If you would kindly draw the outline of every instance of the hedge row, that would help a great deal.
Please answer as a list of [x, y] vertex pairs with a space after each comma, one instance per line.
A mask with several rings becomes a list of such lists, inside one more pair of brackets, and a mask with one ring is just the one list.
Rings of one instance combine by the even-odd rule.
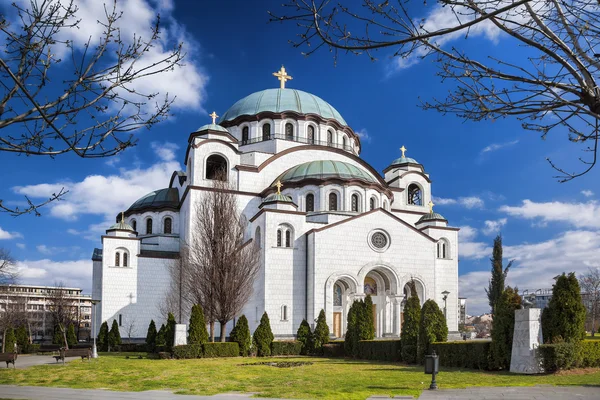
[[302, 343], [298, 341], [273, 341], [271, 345], [271, 355], [274, 356], [300, 355], [302, 350]]
[[539, 352], [542, 359], [542, 365], [545, 371], [548, 372], [579, 367], [600, 367], [600, 341], [583, 341], [578, 343], [568, 343], [546, 344], [539, 346]]
[[172, 351], [174, 358], [181, 359], [204, 358], [229, 357], [237, 357], [239, 354], [239, 346], [237, 342], [227, 342], [223, 343], [219, 342], [214, 343], [194, 344], [175, 346], [173, 347]]
[[440, 366], [472, 369], [489, 370], [489, 356], [491, 341], [464, 341], [462, 342], [440, 342], [431, 344], [429, 354], [434, 350], [439, 357]]
[[372, 340], [368, 341], [358, 341], [358, 358], [367, 360], [390, 361], [401, 361], [401, 344], [400, 340]]

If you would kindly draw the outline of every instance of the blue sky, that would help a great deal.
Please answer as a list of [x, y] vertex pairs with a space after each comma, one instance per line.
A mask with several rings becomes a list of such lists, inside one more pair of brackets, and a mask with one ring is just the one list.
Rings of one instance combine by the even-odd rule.
[[[147, 192], [167, 186], [172, 171], [181, 168], [188, 134], [209, 121], [208, 112], [222, 113], [237, 100], [253, 92], [279, 86], [272, 74], [283, 64], [294, 79], [287, 86], [318, 95], [336, 107], [355, 131], [363, 135], [361, 156], [381, 172], [400, 153], [398, 148], [405, 145], [409, 156], [417, 159], [431, 176], [437, 211], [443, 214], [453, 226], [461, 227], [459, 264], [460, 295], [469, 298], [469, 313], [487, 312], [484, 289], [489, 277], [491, 245], [496, 232], [503, 233], [506, 257], [516, 260], [508, 282], [523, 289], [551, 287], [553, 276], [563, 271], [581, 271], [598, 266], [600, 214], [596, 193], [600, 193], [597, 170], [572, 182], [559, 184], [545, 159], [549, 157], [564, 166], [577, 167], [576, 158], [582, 155], [580, 147], [569, 142], [565, 131], [556, 130], [545, 140], [521, 127], [518, 120], [508, 119], [476, 123], [418, 108], [419, 98], [443, 97], [453, 83], [440, 83], [435, 65], [429, 59], [401, 69], [387, 51], [379, 51], [377, 63], [362, 57], [341, 55], [336, 66], [327, 50], [305, 58], [286, 41], [298, 33], [293, 25], [268, 24], [267, 10], [278, 10], [282, 0], [257, 2], [237, 1], [202, 2], [129, 0], [123, 22], [130, 27], [147, 27], [154, 12], [161, 12], [167, 38], [183, 40], [188, 56], [185, 67], [162, 81], [145, 83], [177, 95], [173, 118], [151, 129], [138, 132], [139, 145], [112, 159], [84, 160], [68, 155], [52, 159], [1, 154], [2, 182], [1, 199], [12, 205], [22, 202], [24, 193], [38, 200], [63, 187], [71, 191], [63, 201], [44, 208], [41, 217], [0, 215], [0, 247], [8, 248], [19, 262], [23, 283], [52, 284], [57, 281], [91, 290], [91, 255], [94, 247], [100, 247], [100, 236], [117, 214]], [[520, 57], [524, 52], [502, 36], [483, 31], [464, 44], [475, 54]], [[91, 2], [80, 2], [83, 16], [90, 19], [96, 10]]]

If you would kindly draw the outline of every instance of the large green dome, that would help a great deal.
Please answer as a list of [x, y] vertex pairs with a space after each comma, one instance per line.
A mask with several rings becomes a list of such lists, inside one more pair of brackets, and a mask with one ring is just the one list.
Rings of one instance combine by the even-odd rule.
[[306, 179], [327, 179], [331, 178], [344, 179], [358, 179], [368, 183], [378, 183], [377, 179], [364, 170], [346, 162], [325, 160], [313, 161], [298, 165], [287, 170], [276, 179], [284, 183], [300, 181]]
[[176, 209], [179, 205], [179, 194], [177, 188], [166, 188], [151, 192], [139, 199], [130, 206], [126, 213], [128, 215], [134, 212], [141, 211], [156, 210], [166, 208]]
[[286, 89], [268, 89], [250, 94], [238, 101], [225, 112], [219, 120], [219, 123], [232, 120], [243, 115], [255, 115], [261, 112], [277, 112], [291, 111], [303, 114], [315, 114], [327, 119], [334, 119], [343, 125], [348, 125], [339, 112], [332, 106], [321, 98], [303, 91], [284, 88]]

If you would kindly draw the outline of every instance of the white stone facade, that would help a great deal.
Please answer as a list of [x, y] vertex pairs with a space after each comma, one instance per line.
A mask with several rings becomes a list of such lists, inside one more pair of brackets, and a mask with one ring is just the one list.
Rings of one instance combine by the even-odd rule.
[[[377, 337], [398, 337], [401, 330], [403, 301], [407, 292], [406, 284], [415, 279], [421, 302], [433, 298], [446, 313], [449, 331], [457, 331], [458, 277], [458, 229], [449, 227], [446, 220], [430, 211], [431, 183], [422, 165], [411, 159], [400, 158], [390, 165], [382, 176], [359, 157], [360, 141], [350, 128], [316, 114], [262, 112], [255, 115], [244, 115], [217, 125], [207, 125], [191, 135], [184, 162], [187, 171], [175, 172], [168, 187], [137, 201], [125, 214], [123, 223], [135, 226], [137, 232], [112, 227], [102, 239], [102, 255], [95, 251], [93, 297], [102, 300], [98, 307], [97, 326], [103, 321], [121, 320], [121, 335], [126, 337], [133, 322], [133, 337], [143, 338], [152, 318], [159, 328], [166, 318], [160, 306], [170, 284], [169, 269], [176, 261], [180, 243], [189, 239], [194, 218], [194, 204], [212, 190], [211, 169], [216, 161], [225, 166], [228, 180], [238, 199], [239, 210], [248, 220], [247, 238], [261, 243], [260, 269], [251, 299], [242, 311], [247, 317], [252, 331], [256, 328], [263, 312], [268, 312], [274, 335], [279, 338], [293, 338], [303, 318], [313, 324], [322, 308], [333, 336], [342, 337], [346, 328], [346, 315], [351, 302], [372, 294]], [[284, 181], [281, 193], [292, 201], [262, 202], [276, 191], [274, 185], [283, 173], [301, 164], [303, 174]], [[127, 266], [114, 264], [116, 252], [128, 253]], [[271, 124], [271, 137], [262, 137], [263, 124]], [[314, 144], [306, 136], [309, 125], [314, 127]], [[293, 134], [285, 136], [285, 124], [292, 124]], [[441, 292], [449, 292], [445, 303]], [[335, 170], [325, 170], [332, 164]]]

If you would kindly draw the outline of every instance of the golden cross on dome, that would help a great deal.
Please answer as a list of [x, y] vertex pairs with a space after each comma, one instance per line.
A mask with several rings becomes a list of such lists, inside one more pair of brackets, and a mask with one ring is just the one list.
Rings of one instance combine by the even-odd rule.
[[430, 209], [430, 214], [433, 214], [433, 208], [435, 204], [431, 201], [428, 204], [428, 205]]
[[213, 125], [216, 124], [216, 118], [218, 118], [218, 116], [214, 110], [211, 114], [208, 115], [212, 118], [212, 123]]
[[280, 82], [280, 88], [283, 89], [285, 88], [285, 82], [288, 80], [292, 80], [293, 78], [289, 75], [287, 75], [286, 71], [284, 66], [282, 65], [281, 69], [273, 74], [273, 76], [277, 77]]
[[399, 149], [402, 151], [402, 155], [403, 159], [405, 157], [405, 153], [407, 149], [404, 147], [404, 145]]
[[278, 195], [281, 194], [281, 187], [283, 187], [283, 185], [280, 180], [278, 180], [275, 185], [277, 188], [277, 193]]

